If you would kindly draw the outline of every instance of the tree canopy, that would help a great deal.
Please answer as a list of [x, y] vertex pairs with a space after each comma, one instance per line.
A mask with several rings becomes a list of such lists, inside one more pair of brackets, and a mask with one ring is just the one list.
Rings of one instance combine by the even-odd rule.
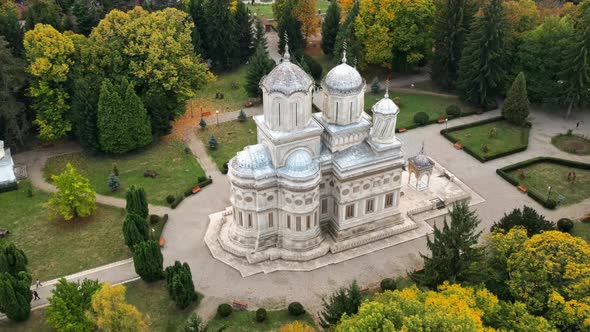
[[57, 189], [47, 203], [50, 209], [54, 215], [61, 215], [67, 221], [79, 217], [89, 217], [96, 208], [96, 196], [90, 185], [89, 180], [78, 174], [71, 164], [67, 163], [65, 171], [59, 175], [52, 175], [51, 178]]
[[98, 291], [92, 296], [90, 314], [97, 327], [101, 330], [107, 332], [139, 332], [148, 331], [148, 327], [142, 314], [138, 311], [136, 307], [126, 302], [125, 297], [125, 287], [121, 285], [112, 285], [108, 283], [103, 283]]
[[91, 308], [91, 303], [92, 297], [101, 287], [98, 281], [85, 279], [81, 282], [69, 282], [63, 278], [60, 278], [56, 286], [52, 291], [52, 295], [49, 299], [49, 306], [46, 311], [47, 322], [52, 327], [61, 332], [90, 332], [95, 330], [95, 323], [88, 317], [86, 312]]

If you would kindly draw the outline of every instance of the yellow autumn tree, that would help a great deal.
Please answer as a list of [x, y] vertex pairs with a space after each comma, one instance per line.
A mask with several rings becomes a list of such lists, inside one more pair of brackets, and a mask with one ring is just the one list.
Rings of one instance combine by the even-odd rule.
[[305, 38], [315, 35], [317, 33], [320, 26], [320, 20], [317, 15], [318, 11], [317, 6], [317, 0], [299, 0], [293, 11], [293, 14], [298, 21], [302, 23], [301, 31]]
[[125, 287], [121, 285], [112, 285], [108, 283], [103, 283], [100, 289], [92, 297], [91, 308], [88, 314], [93, 320], [101, 331], [110, 332], [142, 332], [148, 330], [148, 325], [136, 307], [125, 302]]
[[313, 328], [306, 324], [300, 321], [295, 321], [284, 325], [280, 328], [280, 332], [313, 332], [314, 330]]
[[536, 28], [541, 23], [540, 12], [534, 0], [510, 0], [504, 2], [504, 5], [507, 19], [510, 23], [514, 32], [517, 33], [521, 33]]
[[355, 0], [338, 0], [340, 5], [340, 6], [344, 12], [347, 12], [353, 5]]

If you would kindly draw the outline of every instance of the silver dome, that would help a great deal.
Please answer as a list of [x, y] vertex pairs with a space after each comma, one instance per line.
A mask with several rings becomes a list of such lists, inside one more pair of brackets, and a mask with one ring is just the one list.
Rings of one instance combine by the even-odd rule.
[[364, 82], [360, 74], [357, 70], [346, 63], [346, 56], [344, 52], [342, 63], [330, 70], [323, 80], [322, 85], [323, 89], [324, 89], [331, 93], [342, 94], [346, 94], [357, 93], [364, 89]]
[[293, 177], [306, 177], [315, 174], [319, 171], [319, 165], [318, 161], [313, 159], [311, 155], [307, 151], [303, 150], [299, 150], [292, 153], [287, 159], [284, 166], [281, 170], [282, 173]]
[[385, 95], [385, 96], [374, 105], [371, 109], [374, 114], [376, 113], [388, 115], [395, 115], [399, 113], [399, 108], [389, 97], [389, 95], [387, 91]]
[[248, 146], [242, 151], [238, 152], [236, 156], [231, 160], [231, 167], [238, 172], [243, 174], [246, 173], [254, 173], [272, 168], [272, 161], [268, 149], [265, 145], [261, 144], [254, 145]]
[[308, 92], [314, 84], [314, 80], [301, 68], [290, 61], [290, 56], [287, 44], [282, 62], [278, 65], [267, 75], [262, 78], [260, 85], [261, 88], [265, 89], [268, 93], [278, 92], [288, 96], [297, 92]]

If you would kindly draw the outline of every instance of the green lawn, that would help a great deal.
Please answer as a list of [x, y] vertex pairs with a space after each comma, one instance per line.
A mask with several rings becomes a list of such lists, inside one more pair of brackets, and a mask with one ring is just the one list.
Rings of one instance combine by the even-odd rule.
[[287, 310], [272, 311], [268, 310], [267, 313], [267, 319], [261, 323], [256, 322], [255, 317], [255, 311], [234, 311], [229, 317], [225, 318], [216, 317], [208, 322], [208, 331], [223, 331], [234, 332], [267, 331], [278, 331], [281, 326], [290, 322], [297, 320], [302, 321], [315, 328], [313, 321], [309, 313], [299, 317], [292, 317]]
[[236, 120], [236, 121], [225, 122], [218, 125], [213, 125], [209, 126], [204, 130], [199, 129], [197, 134], [207, 148], [210, 135], [215, 135], [218, 142], [218, 150], [208, 150], [209, 154], [212, 158], [220, 170], [223, 170], [223, 165], [236, 155], [237, 152], [242, 150], [246, 145], [252, 145], [257, 143], [256, 132], [256, 125], [252, 118], [248, 118], [247, 122], [241, 123]]
[[[467, 147], [480, 156], [483, 157], [491, 156], [518, 148], [525, 147], [528, 142], [528, 138], [529, 128], [525, 128], [513, 125], [506, 121], [499, 121], [454, 131], [449, 131], [448, 134], [453, 138], [459, 141], [463, 146]], [[490, 133], [493, 128], [496, 128], [496, 138], [490, 138]], [[485, 144], [488, 148], [488, 152], [483, 152]]]
[[590, 139], [582, 137], [583, 136], [573, 135], [561, 134], [552, 138], [552, 144], [561, 150], [570, 153], [580, 155], [590, 155]]
[[147, 283], [141, 280], [125, 284], [127, 301], [131, 304], [135, 305], [137, 309], [149, 318], [150, 326], [149, 331], [160, 332], [166, 331], [175, 332], [184, 324], [186, 320], [197, 306], [194, 304], [183, 310], [177, 309], [176, 305], [170, 298], [166, 286], [165, 281], [161, 281], [152, 283]]
[[586, 241], [590, 243], [590, 223], [588, 223], [576, 222], [575, 224], [574, 222], [574, 227], [571, 232], [572, 235], [575, 236], [583, 238]]
[[[195, 185], [198, 181], [198, 177], [205, 175], [203, 170], [193, 155], [185, 152], [185, 145], [177, 140], [172, 142], [161, 142], [150, 146], [140, 151], [117, 157], [92, 155], [85, 153], [78, 153], [59, 156], [49, 159], [44, 169], [44, 178], [49, 179], [51, 174], [58, 174], [62, 172], [69, 161], [81, 174], [89, 179], [94, 190], [100, 194], [124, 198], [125, 190], [132, 185], [137, 185], [143, 187], [147, 194], [148, 201], [153, 204], [162, 205], [167, 205], [165, 199], [167, 195], [181, 193]], [[115, 162], [120, 174], [121, 189], [117, 192], [111, 193], [108, 187], [107, 182]], [[146, 177], [142, 176], [146, 170], [156, 171], [159, 175], [155, 178]]]
[[[245, 103], [250, 100], [255, 101], [248, 96], [244, 86], [246, 81], [246, 77], [248, 65], [243, 65], [229, 72], [215, 73], [217, 78], [214, 82], [206, 85], [196, 92], [194, 106], [193, 105], [195, 114], [200, 114], [201, 108], [204, 111], [214, 112], [215, 110], [226, 111], [235, 111], [244, 107]], [[224, 99], [215, 99], [216, 93], [224, 93]]]
[[[463, 113], [472, 113], [473, 109], [461, 103], [458, 97], [448, 97], [429, 95], [416, 93], [398, 92], [394, 90], [390, 92], [390, 98], [394, 98], [399, 97], [400, 101], [400, 112], [397, 117], [397, 128], [404, 128], [414, 124], [414, 115], [419, 112], [425, 112], [429, 115], [429, 119], [437, 119], [447, 117], [446, 112], [446, 108], [450, 105], [454, 104], [460, 106]], [[384, 90], [376, 94], [368, 92], [365, 96], [365, 111], [369, 112], [372, 106], [384, 97]]]
[[[575, 168], [547, 162], [541, 162], [522, 168], [525, 178], [520, 177], [520, 170], [515, 170], [509, 173], [513, 177], [530, 190], [534, 190], [539, 193], [548, 193], [548, 186], [552, 186], [552, 194], [551, 198], [558, 200], [560, 195], [565, 196], [560, 205], [568, 205], [580, 202], [590, 197], [590, 170]], [[567, 174], [575, 170], [577, 177], [575, 183], [567, 182]]]
[[55, 330], [46, 324], [45, 317], [45, 310], [43, 309], [32, 311], [30, 316], [28, 320], [23, 322], [14, 322], [7, 319], [0, 321], [0, 332], [51, 332]]
[[49, 216], [44, 204], [49, 198], [50, 194], [33, 189], [34, 196], [30, 198], [26, 196], [26, 191], [29, 186], [28, 182], [22, 181], [19, 190], [0, 194], [0, 209], [1, 213], [0, 228], [9, 229], [11, 233], [7, 238], [1, 239], [0, 243], [13, 242], [26, 253], [28, 260], [28, 267], [34, 279], [48, 280], [117, 261], [130, 257], [130, 253], [124, 243], [121, 227], [124, 216], [124, 210], [100, 205], [90, 217], [75, 221], [64, 221], [60, 219], [54, 219]]
[[[272, 4], [258, 4], [252, 5], [248, 2], [247, 6], [251, 13], [256, 13], [257, 16], [263, 16], [268, 19], [272, 19], [274, 16], [272, 8]], [[327, 0], [319, 0], [317, 8], [322, 11], [320, 13], [326, 13], [328, 6], [329, 8], [330, 2]]]

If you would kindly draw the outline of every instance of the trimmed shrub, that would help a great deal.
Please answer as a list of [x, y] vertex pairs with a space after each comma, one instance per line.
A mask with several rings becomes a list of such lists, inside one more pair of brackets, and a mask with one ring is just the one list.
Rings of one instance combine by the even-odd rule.
[[259, 308], [256, 312], [256, 321], [258, 322], [262, 322], [266, 320], [267, 316], [267, 311], [263, 308]]
[[206, 332], [207, 330], [207, 324], [203, 322], [203, 321], [200, 317], [193, 313], [188, 319], [185, 324], [180, 331], [181, 332]]
[[419, 112], [415, 114], [413, 119], [414, 123], [415, 123], [421, 126], [425, 125], [428, 123], [429, 117], [427, 113], [423, 112]]
[[184, 197], [184, 195], [178, 195], [173, 202], [173, 203], [170, 204], [171, 208], [174, 209], [183, 201]]
[[247, 119], [247, 117], [244, 111], [242, 110], [240, 110], [240, 111], [237, 118], [239, 122], [245, 122]]
[[152, 215], [149, 216], [149, 223], [153, 225], [158, 223], [160, 221], [160, 217], [157, 215], [152, 214]]
[[574, 225], [573, 221], [571, 219], [567, 218], [562, 218], [558, 220], [557, 225], [558, 230], [565, 233], [569, 233], [572, 229]]
[[386, 278], [382, 280], [380, 284], [381, 291], [385, 291], [388, 290], [393, 291], [397, 289], [397, 286], [395, 280], [391, 278]]
[[175, 302], [179, 309], [185, 309], [194, 301], [198, 300], [198, 297], [196, 293], [192, 279], [192, 274], [189, 265], [186, 263], [180, 263], [179, 261], [175, 261], [174, 265], [170, 266], [165, 269], [165, 277], [168, 290], [170, 296]]
[[146, 282], [151, 282], [163, 279], [164, 278], [163, 263], [163, 257], [159, 246], [157, 242], [152, 240], [149, 240], [135, 245], [133, 259], [136, 273]]
[[172, 204], [174, 202], [175, 198], [175, 196], [170, 194], [170, 196], [169, 194], [166, 198], [166, 200], [168, 204]]
[[199, 122], [199, 127], [200, 125], [201, 129], [205, 129], [207, 125], [207, 124], [203, 117], [202, 116]]
[[13, 191], [18, 189], [18, 183], [16, 182], [11, 182], [13, 183], [3, 184], [5, 185], [0, 185], [0, 193], [5, 192]]
[[224, 318], [230, 316], [233, 311], [232, 306], [226, 303], [223, 303], [218, 306], [217, 313], [220, 317]]
[[458, 117], [461, 115], [461, 111], [460, 107], [454, 104], [450, 105], [446, 108], [446, 114], [450, 117]]
[[199, 177], [198, 178], [198, 182], [203, 182], [207, 180], [207, 177], [205, 176], [201, 176]]
[[209, 149], [214, 150], [216, 150], [218, 147], [218, 143], [216, 137], [213, 135], [211, 135], [208, 141]]
[[293, 302], [289, 304], [288, 308], [288, 312], [293, 316], [299, 316], [305, 313], [305, 310], [301, 303], [297, 302]]

